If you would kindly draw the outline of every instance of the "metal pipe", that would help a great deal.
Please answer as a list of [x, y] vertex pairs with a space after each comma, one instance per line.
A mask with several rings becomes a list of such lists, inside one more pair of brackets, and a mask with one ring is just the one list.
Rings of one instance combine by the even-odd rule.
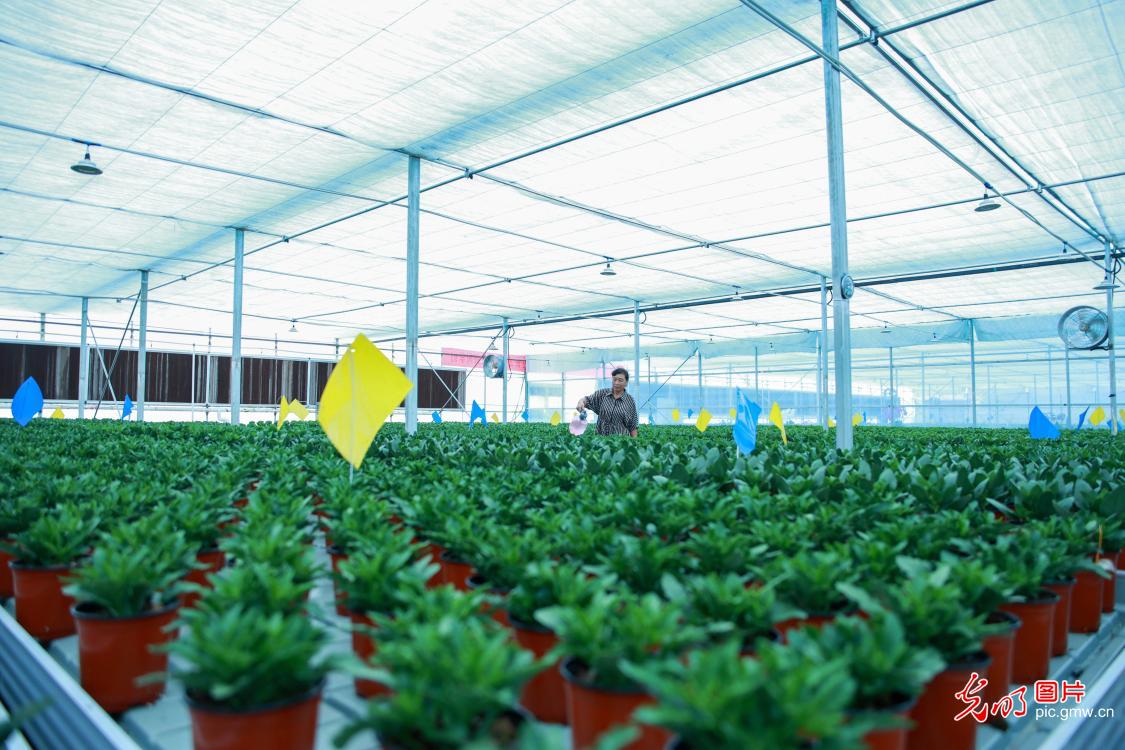
[[698, 392], [698, 398], [699, 410], [702, 411], [704, 404], [703, 366], [703, 356], [702, 351], [697, 351], [697, 370]]
[[1048, 394], [1049, 410], [1053, 409], [1054, 402], [1053, 383], [1053, 377], [1052, 356], [1051, 347], [1048, 345], [1046, 352], [1047, 356], [1048, 376]]
[[821, 424], [828, 430], [830, 412], [829, 403], [828, 370], [828, 317], [827, 294], [827, 279], [822, 276], [820, 282], [821, 304], [820, 358], [820, 370], [822, 398]]
[[144, 414], [147, 377], [147, 317], [149, 274], [149, 270], [141, 270], [141, 284], [139, 300], [139, 328], [138, 375], [136, 401], [137, 421], [144, 421]]
[[84, 418], [86, 402], [89, 395], [89, 350], [87, 336], [89, 321], [89, 299], [85, 297], [82, 299], [81, 310], [80, 351], [79, 366], [78, 395], [78, 419]]
[[[639, 301], [634, 299], [634, 331], [633, 335], [634, 343], [634, 366], [632, 376], [638, 382], [640, 378], [640, 318]], [[636, 396], [640, 395], [638, 386]]]
[[231, 424], [238, 425], [240, 420], [242, 373], [241, 341], [243, 294], [244, 246], [244, 228], [235, 228], [235, 246], [232, 323], [232, 348], [230, 372], [230, 392]]
[[895, 404], [896, 400], [895, 395], [895, 373], [894, 364], [893, 347], [888, 347], [889, 367], [889, 382], [890, 404], [890, 410], [889, 421], [892, 426], [895, 422]]
[[921, 387], [920, 385], [921, 395], [919, 413], [919, 421], [922, 425], [926, 424], [925, 419], [926, 390], [925, 377], [925, 355], [923, 351], [921, 354], [921, 368], [920, 372], [921, 378]]
[[[828, 158], [832, 264], [836, 411], [837, 416], [836, 445], [838, 450], [850, 450], [853, 445], [853, 428], [851, 420], [851, 377], [850, 302], [841, 291], [848, 273], [848, 260], [844, 158], [840, 80], [840, 71], [826, 58], [823, 63]], [[835, 0], [821, 0], [821, 19], [822, 41], [828, 58], [837, 58], [840, 54]]]
[[509, 375], [508, 371], [509, 357], [509, 334], [508, 319], [503, 317], [502, 332], [503, 343], [502, 350], [503, 363], [502, 374], [502, 422], [507, 423], [509, 418], [508, 411], [508, 391]]
[[420, 160], [416, 157], [409, 157], [408, 162], [408, 184], [406, 306], [406, 376], [412, 386], [406, 397], [405, 411], [406, 433], [412, 435], [417, 431], [418, 393], [418, 340], [420, 229], [419, 223], [420, 195]]
[[1070, 356], [1070, 351], [1069, 347], [1064, 347], [1065, 386], [1066, 410], [1066, 422], [1069, 427], [1073, 427], [1072, 414], [1071, 379]]
[[195, 407], [196, 373], [197, 369], [196, 364], [196, 347], [194, 343], [192, 344], [191, 363], [190, 390], [190, 403], [191, 421], [194, 421]]
[[755, 396], [755, 401], [760, 404], [761, 403], [759, 381], [759, 353], [758, 346], [754, 345], [754, 374]]
[[39, 339], [41, 342], [45, 342], [46, 320], [46, 313], [42, 312], [39, 315]]
[[970, 375], [971, 397], [971, 422], [973, 426], [977, 426], [977, 397], [976, 374], [975, 339], [975, 320], [969, 319], [970, 331], [969, 341], [970, 349]]
[[1120, 417], [1118, 410], [1116, 388], [1115, 330], [1114, 321], [1114, 296], [1116, 281], [1113, 271], [1112, 248], [1107, 242], [1105, 263], [1107, 287], [1106, 294], [1107, 336], [1106, 350], [1107, 348], [1110, 407], [1110, 421], [1112, 434], [1117, 436]]
[[567, 412], [565, 397], [566, 397], [565, 391], [566, 387], [566, 375], [565, 371], [560, 371], [560, 416], [564, 418]]

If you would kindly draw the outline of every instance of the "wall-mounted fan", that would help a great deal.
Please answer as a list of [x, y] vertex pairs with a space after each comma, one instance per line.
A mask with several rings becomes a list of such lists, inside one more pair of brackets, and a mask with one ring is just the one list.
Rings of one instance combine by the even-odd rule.
[[1085, 350], [1102, 348], [1108, 337], [1108, 318], [1104, 312], [1094, 307], [1082, 305], [1074, 307], [1064, 313], [1060, 318], [1058, 325], [1058, 333], [1067, 348]]
[[504, 376], [505, 368], [505, 364], [502, 356], [494, 355], [486, 355], [483, 360], [482, 365], [482, 369], [485, 376], [489, 378], [500, 378]]

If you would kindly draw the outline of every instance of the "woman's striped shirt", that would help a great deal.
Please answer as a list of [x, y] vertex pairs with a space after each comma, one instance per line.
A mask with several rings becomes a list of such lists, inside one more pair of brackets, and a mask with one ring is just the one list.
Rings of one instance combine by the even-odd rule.
[[638, 423], [637, 407], [632, 397], [625, 391], [619, 399], [614, 397], [611, 388], [604, 388], [596, 391], [585, 398], [587, 408], [599, 416], [597, 423], [597, 434], [603, 435], [620, 434], [628, 434], [637, 429]]

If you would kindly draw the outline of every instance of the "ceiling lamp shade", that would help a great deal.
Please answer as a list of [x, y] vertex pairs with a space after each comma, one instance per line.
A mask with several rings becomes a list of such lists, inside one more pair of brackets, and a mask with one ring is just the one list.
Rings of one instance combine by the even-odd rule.
[[81, 161], [77, 162], [70, 167], [71, 170], [77, 173], [90, 176], [101, 175], [104, 171], [96, 165], [91, 159], [88, 146], [87, 148], [84, 157]]
[[986, 192], [981, 201], [975, 206], [974, 211], [980, 213], [992, 211], [1001, 208], [1001, 203], [996, 198], [992, 197], [991, 198]]
[[608, 261], [605, 267], [600, 273], [600, 275], [608, 277], [617, 275], [615, 271], [612, 269], [611, 265]]

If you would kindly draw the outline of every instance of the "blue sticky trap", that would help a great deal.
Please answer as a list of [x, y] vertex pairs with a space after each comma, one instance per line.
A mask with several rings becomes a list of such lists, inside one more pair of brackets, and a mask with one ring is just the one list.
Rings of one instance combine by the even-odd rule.
[[1080, 430], [1082, 427], [1085, 421], [1090, 408], [1089, 405], [1079, 416], [1079, 417], [1076, 429]]
[[13, 396], [11, 407], [11, 413], [16, 422], [25, 427], [36, 414], [42, 410], [44, 403], [42, 391], [33, 377], [28, 377]]
[[528, 409], [525, 408], [522, 413], [522, 417], [525, 422], [529, 422], [529, 413]]
[[1034, 439], [1057, 439], [1060, 435], [1059, 429], [1053, 424], [1050, 421], [1037, 405], [1032, 411], [1029, 418], [1029, 430], [1030, 436]]
[[756, 447], [756, 427], [761, 411], [761, 407], [739, 391], [735, 422], [733, 429], [733, 436], [740, 453], [748, 454], [753, 452]]
[[133, 403], [129, 395], [127, 393], [123, 404], [123, 410], [121, 420], [125, 420], [133, 411]]
[[441, 424], [443, 420], [439, 412], [434, 410], [432, 413], [432, 419], [433, 423], [437, 424]]
[[486, 425], [486, 413], [483, 407], [482, 407], [473, 399], [471, 410], [469, 424], [473, 424], [479, 419], [482, 425]]
[[648, 415], [648, 424], [651, 425], [655, 425], [655, 418], [654, 414], [651, 410]]
[[691, 419], [693, 415], [693, 411], [692, 409], [688, 409], [687, 415], [687, 419], [689, 420]]

